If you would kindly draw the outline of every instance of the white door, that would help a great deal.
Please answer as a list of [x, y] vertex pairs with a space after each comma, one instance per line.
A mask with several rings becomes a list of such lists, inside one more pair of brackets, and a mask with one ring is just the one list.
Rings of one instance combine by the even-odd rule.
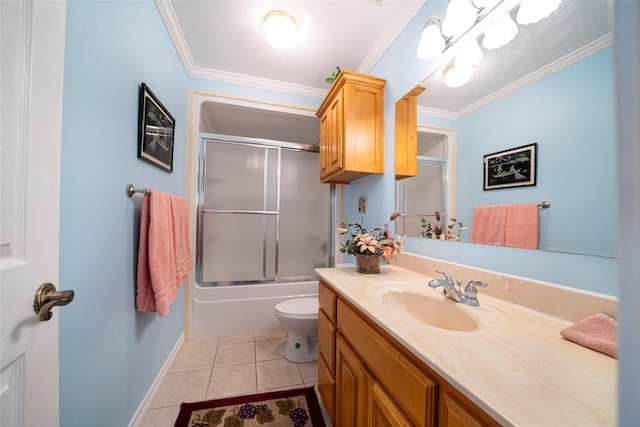
[[0, 425], [8, 427], [29, 426], [59, 426], [59, 384], [58, 310], [65, 307], [54, 307], [50, 321], [39, 321], [33, 308], [34, 295], [41, 284], [49, 282], [58, 287], [58, 252], [61, 125], [66, 3], [32, 0], [0, 1], [1, 83], [0, 147], [1, 157], [0, 242], [1, 414]]

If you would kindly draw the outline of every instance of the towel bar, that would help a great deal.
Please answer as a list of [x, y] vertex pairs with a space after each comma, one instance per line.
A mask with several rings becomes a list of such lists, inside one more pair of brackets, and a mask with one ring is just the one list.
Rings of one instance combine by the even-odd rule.
[[[549, 201], [545, 201], [538, 203], [538, 207], [543, 208], [545, 209], [550, 208], [551, 204]], [[475, 209], [476, 206], [472, 207]]]
[[146, 195], [151, 194], [151, 189], [148, 188], [140, 189], [135, 188], [133, 184], [127, 184], [126, 189], [126, 193], [129, 198], [130, 198], [136, 193], [142, 193]]

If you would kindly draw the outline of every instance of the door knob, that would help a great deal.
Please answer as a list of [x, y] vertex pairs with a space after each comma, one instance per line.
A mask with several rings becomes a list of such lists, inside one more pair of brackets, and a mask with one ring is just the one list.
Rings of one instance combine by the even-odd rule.
[[52, 315], [51, 309], [55, 306], [61, 306], [69, 304], [74, 298], [74, 290], [56, 291], [55, 285], [51, 283], [43, 283], [38, 289], [35, 294], [33, 307], [35, 312], [38, 316], [39, 321], [46, 321], [51, 319]]

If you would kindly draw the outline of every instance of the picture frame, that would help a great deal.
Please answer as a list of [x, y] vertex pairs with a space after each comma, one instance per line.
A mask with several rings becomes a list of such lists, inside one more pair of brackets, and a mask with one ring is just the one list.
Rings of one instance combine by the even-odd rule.
[[138, 158], [150, 163], [155, 166], [168, 172], [173, 172], [173, 160], [175, 119], [164, 106], [145, 83], [141, 83], [140, 89], [139, 106]]
[[537, 178], [537, 143], [531, 144], [485, 155], [483, 158], [484, 176], [484, 182], [483, 189], [488, 190], [528, 186], [535, 186]]

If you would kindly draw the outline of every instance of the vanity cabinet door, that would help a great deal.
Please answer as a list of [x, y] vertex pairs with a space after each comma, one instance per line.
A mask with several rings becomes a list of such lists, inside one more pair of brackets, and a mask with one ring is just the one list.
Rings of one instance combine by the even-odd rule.
[[337, 366], [336, 385], [335, 408], [335, 427], [369, 427], [365, 421], [365, 415], [366, 371], [360, 360], [354, 352], [341, 336], [338, 336], [337, 343], [337, 351], [336, 362]]
[[367, 426], [372, 427], [412, 427], [411, 423], [404, 415], [400, 408], [398, 408], [391, 398], [377, 382], [370, 376], [367, 379]]
[[438, 427], [496, 427], [500, 425], [483, 411], [472, 403], [447, 384], [441, 384], [442, 389], [440, 397], [440, 404], [438, 422]]
[[330, 420], [334, 423], [335, 417], [335, 411], [334, 413], [335, 405], [335, 376], [329, 369], [323, 357], [322, 356], [318, 358], [318, 389], [323, 402], [328, 414]]

